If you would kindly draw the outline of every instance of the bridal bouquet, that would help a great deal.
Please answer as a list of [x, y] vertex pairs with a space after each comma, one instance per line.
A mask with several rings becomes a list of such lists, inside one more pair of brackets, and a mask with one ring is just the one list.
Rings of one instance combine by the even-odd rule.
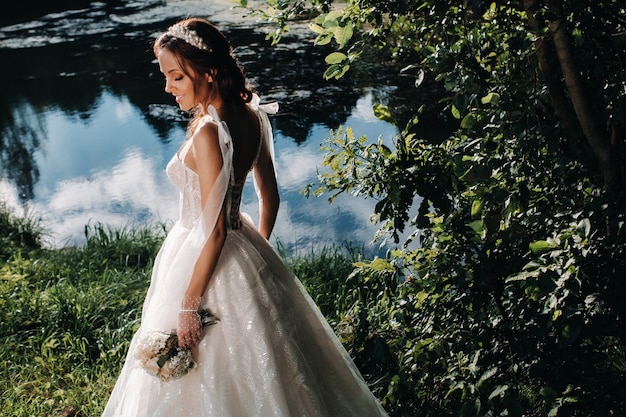
[[[190, 350], [178, 348], [178, 338], [175, 332], [170, 333], [157, 330], [146, 332], [138, 342], [135, 356], [141, 366], [150, 374], [157, 377], [163, 382], [178, 379], [185, 375], [195, 366], [195, 362], [193, 358]], [[205, 327], [216, 323], [219, 320], [211, 314], [209, 310], [199, 310], [202, 326]]]

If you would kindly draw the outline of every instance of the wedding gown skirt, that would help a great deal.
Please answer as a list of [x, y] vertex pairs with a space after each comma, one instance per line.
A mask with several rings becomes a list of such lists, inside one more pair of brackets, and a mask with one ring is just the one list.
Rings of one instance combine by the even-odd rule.
[[[204, 338], [193, 351], [197, 366], [180, 379], [162, 382], [136, 364], [132, 353], [135, 348], [137, 336], [133, 339], [125, 366], [111, 397], [104, 416], [129, 417], [191, 417], [233, 417], [344, 416], [361, 417], [386, 415], [367, 387], [355, 365], [299, 281], [291, 272], [268, 242], [263, 239], [249, 222], [244, 221], [241, 229], [229, 231], [212, 281], [208, 290], [206, 305], [221, 321], [204, 329]], [[185, 237], [185, 227], [177, 226], [170, 232], [154, 267], [164, 267], [176, 253]], [[163, 315], [162, 319], [174, 328], [176, 324]], [[165, 306], [171, 303], [166, 299], [158, 301]]]

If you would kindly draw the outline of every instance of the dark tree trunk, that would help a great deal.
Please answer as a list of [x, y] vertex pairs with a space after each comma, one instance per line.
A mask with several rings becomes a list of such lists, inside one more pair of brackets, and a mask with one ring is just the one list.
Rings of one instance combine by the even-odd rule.
[[611, 146], [610, 135], [604, 127], [608, 125], [608, 120], [602, 121], [594, 120], [588, 95], [580, 73], [575, 65], [571, 37], [567, 30], [566, 23], [561, 17], [563, 12], [561, 0], [547, 0], [546, 4], [551, 16], [555, 16], [554, 20], [550, 20], [548, 24], [565, 84], [577, 118], [588, 142], [591, 146], [603, 175], [605, 184], [608, 189], [615, 191], [625, 188], [621, 178], [619, 156], [612, 151]]
[[[523, 5], [526, 12], [531, 31], [538, 34], [542, 32], [545, 23], [535, 14], [542, 2], [553, 17], [548, 23], [548, 36], [539, 36], [535, 43], [535, 48], [541, 70], [551, 97], [554, 110], [564, 129], [573, 140], [575, 147], [585, 139], [593, 152], [607, 189], [614, 191], [626, 190], [626, 182], [623, 164], [614, 144], [616, 135], [606, 130], [605, 126], [609, 125], [609, 120], [594, 120], [588, 95], [580, 73], [575, 65], [571, 37], [562, 18], [562, 5], [560, 0], [548, 0], [544, 2], [537, 0], [523, 0]], [[613, 133], [620, 130], [613, 128]]]

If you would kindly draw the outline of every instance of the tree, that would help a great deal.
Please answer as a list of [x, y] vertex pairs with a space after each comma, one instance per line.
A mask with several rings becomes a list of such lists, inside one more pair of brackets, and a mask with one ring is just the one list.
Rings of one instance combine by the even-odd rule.
[[[441, 105], [456, 122], [454, 133], [440, 142], [420, 138], [416, 129], [423, 114], [419, 107], [403, 126], [393, 149], [363, 137], [355, 139], [349, 128], [332, 132], [325, 146], [327, 168], [307, 191], [332, 197], [344, 191], [378, 200], [374, 214], [380, 222], [379, 238], [392, 237], [398, 242], [401, 232], [408, 231], [409, 238], [385, 258], [358, 263], [352, 277], [360, 289], [344, 319], [354, 331], [350, 347], [371, 380], [388, 411], [397, 416], [585, 416], [622, 415], [626, 410], [626, 331], [623, 295], [626, 289], [626, 118], [626, 73], [623, 66], [626, 55], [626, 8], [619, 0], [525, 0], [519, 1], [351, 0], [347, 2], [271, 0], [267, 9], [255, 11], [278, 25], [272, 39], [277, 42], [288, 29], [290, 18], [307, 10], [318, 11], [310, 26], [318, 44], [334, 44], [337, 50], [327, 56], [326, 78], [343, 77], [372, 46], [415, 77], [416, 91], [430, 78], [442, 87]], [[374, 109], [379, 117], [400, 124], [393, 109], [380, 104]]]

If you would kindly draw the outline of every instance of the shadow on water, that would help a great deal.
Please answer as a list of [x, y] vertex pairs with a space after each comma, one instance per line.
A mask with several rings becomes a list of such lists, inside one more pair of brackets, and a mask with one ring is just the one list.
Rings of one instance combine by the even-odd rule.
[[[15, 13], [3, 15], [0, 21], [0, 91], [0, 175], [18, 189], [20, 202], [26, 203], [35, 197], [35, 185], [41, 179], [36, 154], [45, 150], [48, 133], [42, 119], [51, 112], [60, 112], [79, 123], [89, 124], [104, 95], [111, 95], [127, 102], [139, 112], [161, 142], [170, 141], [172, 129], [182, 129], [186, 124], [186, 118], [172, 102], [171, 96], [163, 91], [163, 81], [151, 51], [151, 43], [155, 35], [182, 16], [199, 15], [222, 20], [216, 22], [229, 38], [253, 85], [265, 101], [280, 101], [281, 111], [272, 121], [275, 131], [299, 144], [305, 142], [314, 126], [322, 125], [333, 129], [344, 124], [363, 94], [362, 86], [373, 87], [375, 100], [402, 108], [401, 101], [410, 103], [404, 108], [415, 108], [412, 92], [413, 78], [397, 76], [398, 70], [382, 63], [364, 65], [341, 80], [323, 81], [324, 57], [329, 51], [314, 45], [306, 29], [292, 31], [279, 45], [272, 47], [265, 38], [266, 27], [228, 12], [226, 3], [201, 1], [157, 1], [153, 0], [94, 2], [68, 0], [63, 1], [20, 2]], [[427, 104], [432, 105], [433, 100], [422, 98]]]

